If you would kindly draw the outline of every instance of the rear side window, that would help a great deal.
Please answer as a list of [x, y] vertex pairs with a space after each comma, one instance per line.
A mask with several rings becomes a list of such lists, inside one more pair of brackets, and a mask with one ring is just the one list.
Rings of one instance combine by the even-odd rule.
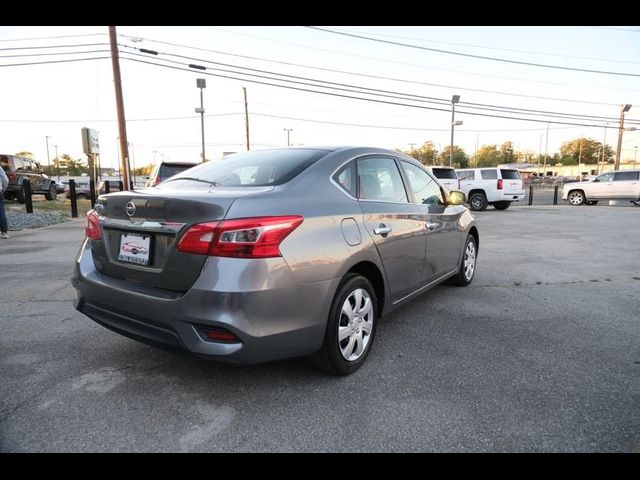
[[457, 171], [457, 173], [458, 179], [463, 180], [474, 180], [475, 175], [473, 170], [464, 170], [460, 171]]
[[339, 185], [347, 192], [354, 197], [356, 197], [356, 191], [355, 168], [355, 162], [351, 161], [346, 165], [336, 172], [332, 178]]
[[484, 170], [481, 170], [481, 176], [483, 180], [493, 180], [497, 179], [497, 170], [493, 169], [488, 169]]
[[219, 186], [237, 187], [270, 186], [281, 185], [291, 180], [329, 152], [324, 150], [297, 149], [280, 149], [244, 152], [227, 157], [223, 160], [204, 163], [192, 168], [187, 172], [180, 173], [168, 181], [158, 185], [160, 186], [169, 184], [169, 188], [176, 187], [175, 182], [180, 182], [180, 186], [195, 181], [210, 183]]
[[11, 170], [13, 170], [11, 164], [10, 159], [11, 161], [11, 157], [7, 155], [0, 155], [0, 165], [6, 173], [7, 172]]
[[172, 176], [182, 172], [189, 168], [193, 167], [195, 165], [181, 165], [177, 164], [173, 165], [169, 164], [161, 164], [158, 175], [162, 180], [166, 179]]
[[500, 171], [503, 179], [512, 180], [521, 180], [521, 176], [517, 170], [513, 170], [501, 169]]
[[394, 159], [383, 157], [368, 157], [358, 159], [357, 164], [357, 168], [359, 184], [359, 199], [377, 200], [400, 203], [407, 203], [408, 201], [403, 182], [399, 171]]
[[639, 172], [629, 171], [624, 171], [622, 172], [616, 172], [614, 176], [614, 181], [631, 181], [638, 180], [639, 178]]
[[432, 172], [435, 177], [439, 179], [458, 179], [458, 177], [454, 169], [446, 168], [432, 168]]

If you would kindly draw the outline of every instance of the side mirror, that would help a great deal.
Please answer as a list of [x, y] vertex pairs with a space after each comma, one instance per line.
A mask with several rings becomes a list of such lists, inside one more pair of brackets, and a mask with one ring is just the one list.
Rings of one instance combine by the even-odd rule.
[[462, 205], [466, 202], [466, 198], [465, 194], [461, 191], [457, 190], [453, 190], [448, 193], [446, 200], [446, 204], [449, 205]]

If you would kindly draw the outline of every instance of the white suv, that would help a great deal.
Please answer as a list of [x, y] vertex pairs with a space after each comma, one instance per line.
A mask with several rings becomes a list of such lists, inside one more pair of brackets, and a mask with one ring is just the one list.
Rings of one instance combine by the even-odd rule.
[[460, 190], [460, 182], [454, 168], [446, 166], [430, 166], [426, 168], [431, 173], [438, 179], [439, 183], [449, 191], [456, 190]]
[[562, 191], [562, 199], [567, 201], [572, 205], [581, 205], [585, 203], [588, 205], [594, 205], [600, 200], [629, 200], [637, 203], [640, 199], [640, 170], [624, 170], [622, 171], [614, 171], [605, 173], [598, 176], [594, 180], [583, 182], [575, 182], [564, 184]]
[[489, 204], [500, 210], [506, 210], [512, 202], [523, 200], [525, 195], [522, 179], [518, 170], [506, 168], [492, 167], [485, 168], [463, 169], [456, 170], [460, 183], [460, 188], [466, 195], [471, 210], [478, 211], [485, 210]]

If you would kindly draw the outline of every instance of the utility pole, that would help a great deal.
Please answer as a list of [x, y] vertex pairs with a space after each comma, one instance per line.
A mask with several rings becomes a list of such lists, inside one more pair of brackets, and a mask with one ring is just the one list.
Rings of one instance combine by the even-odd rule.
[[114, 78], [114, 84], [116, 99], [116, 105], [118, 121], [119, 137], [119, 144], [121, 156], [120, 162], [123, 186], [123, 190], [130, 190], [129, 171], [128, 160], [129, 162], [128, 146], [123, 98], [117, 41], [116, 26], [109, 26], [109, 32], [113, 72]]
[[244, 96], [245, 116], [246, 139], [246, 148], [248, 152], [250, 149], [249, 122], [247, 97], [247, 94], [246, 87], [243, 87]]
[[206, 88], [206, 79], [200, 78], [197, 81], [197, 86], [200, 90], [200, 108], [196, 108], [195, 111], [196, 113], [200, 113], [201, 117], [201, 131], [202, 153], [201, 151], [202, 159], [202, 163], [206, 162], [205, 161], [205, 147], [204, 124], [204, 116], [205, 110], [203, 106], [203, 89]]
[[50, 137], [51, 136], [46, 136], [46, 145], [47, 155], [48, 173], [49, 177], [51, 177], [51, 166], [49, 152], [49, 147], [48, 140]]
[[546, 175], [546, 163], [548, 152], [548, 145], [549, 127], [549, 123], [547, 123], [546, 133], [545, 148], [544, 161], [543, 166], [543, 170], [542, 174], [543, 178], [544, 179]]
[[56, 165], [57, 175], [58, 182], [60, 179], [60, 172], [58, 154], [58, 146], [56, 145], [54, 145], [56, 154], [55, 160], [54, 161]]
[[624, 104], [621, 109], [620, 118], [617, 147], [615, 163], [614, 170], [619, 170], [621, 158], [621, 154], [622, 140], [624, 128], [624, 121], [625, 113], [629, 111], [632, 105], [630, 104]]
[[294, 129], [289, 129], [285, 128], [282, 130], [286, 131], [287, 135], [287, 146], [290, 146], [290, 134], [293, 130]]

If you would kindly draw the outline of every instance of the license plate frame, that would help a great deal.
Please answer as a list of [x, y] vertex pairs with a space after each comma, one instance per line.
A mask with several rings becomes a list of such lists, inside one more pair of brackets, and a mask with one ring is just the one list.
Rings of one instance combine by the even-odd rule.
[[150, 260], [151, 240], [151, 236], [131, 233], [120, 233], [120, 242], [118, 254], [118, 260], [122, 262], [145, 266], [149, 265]]

